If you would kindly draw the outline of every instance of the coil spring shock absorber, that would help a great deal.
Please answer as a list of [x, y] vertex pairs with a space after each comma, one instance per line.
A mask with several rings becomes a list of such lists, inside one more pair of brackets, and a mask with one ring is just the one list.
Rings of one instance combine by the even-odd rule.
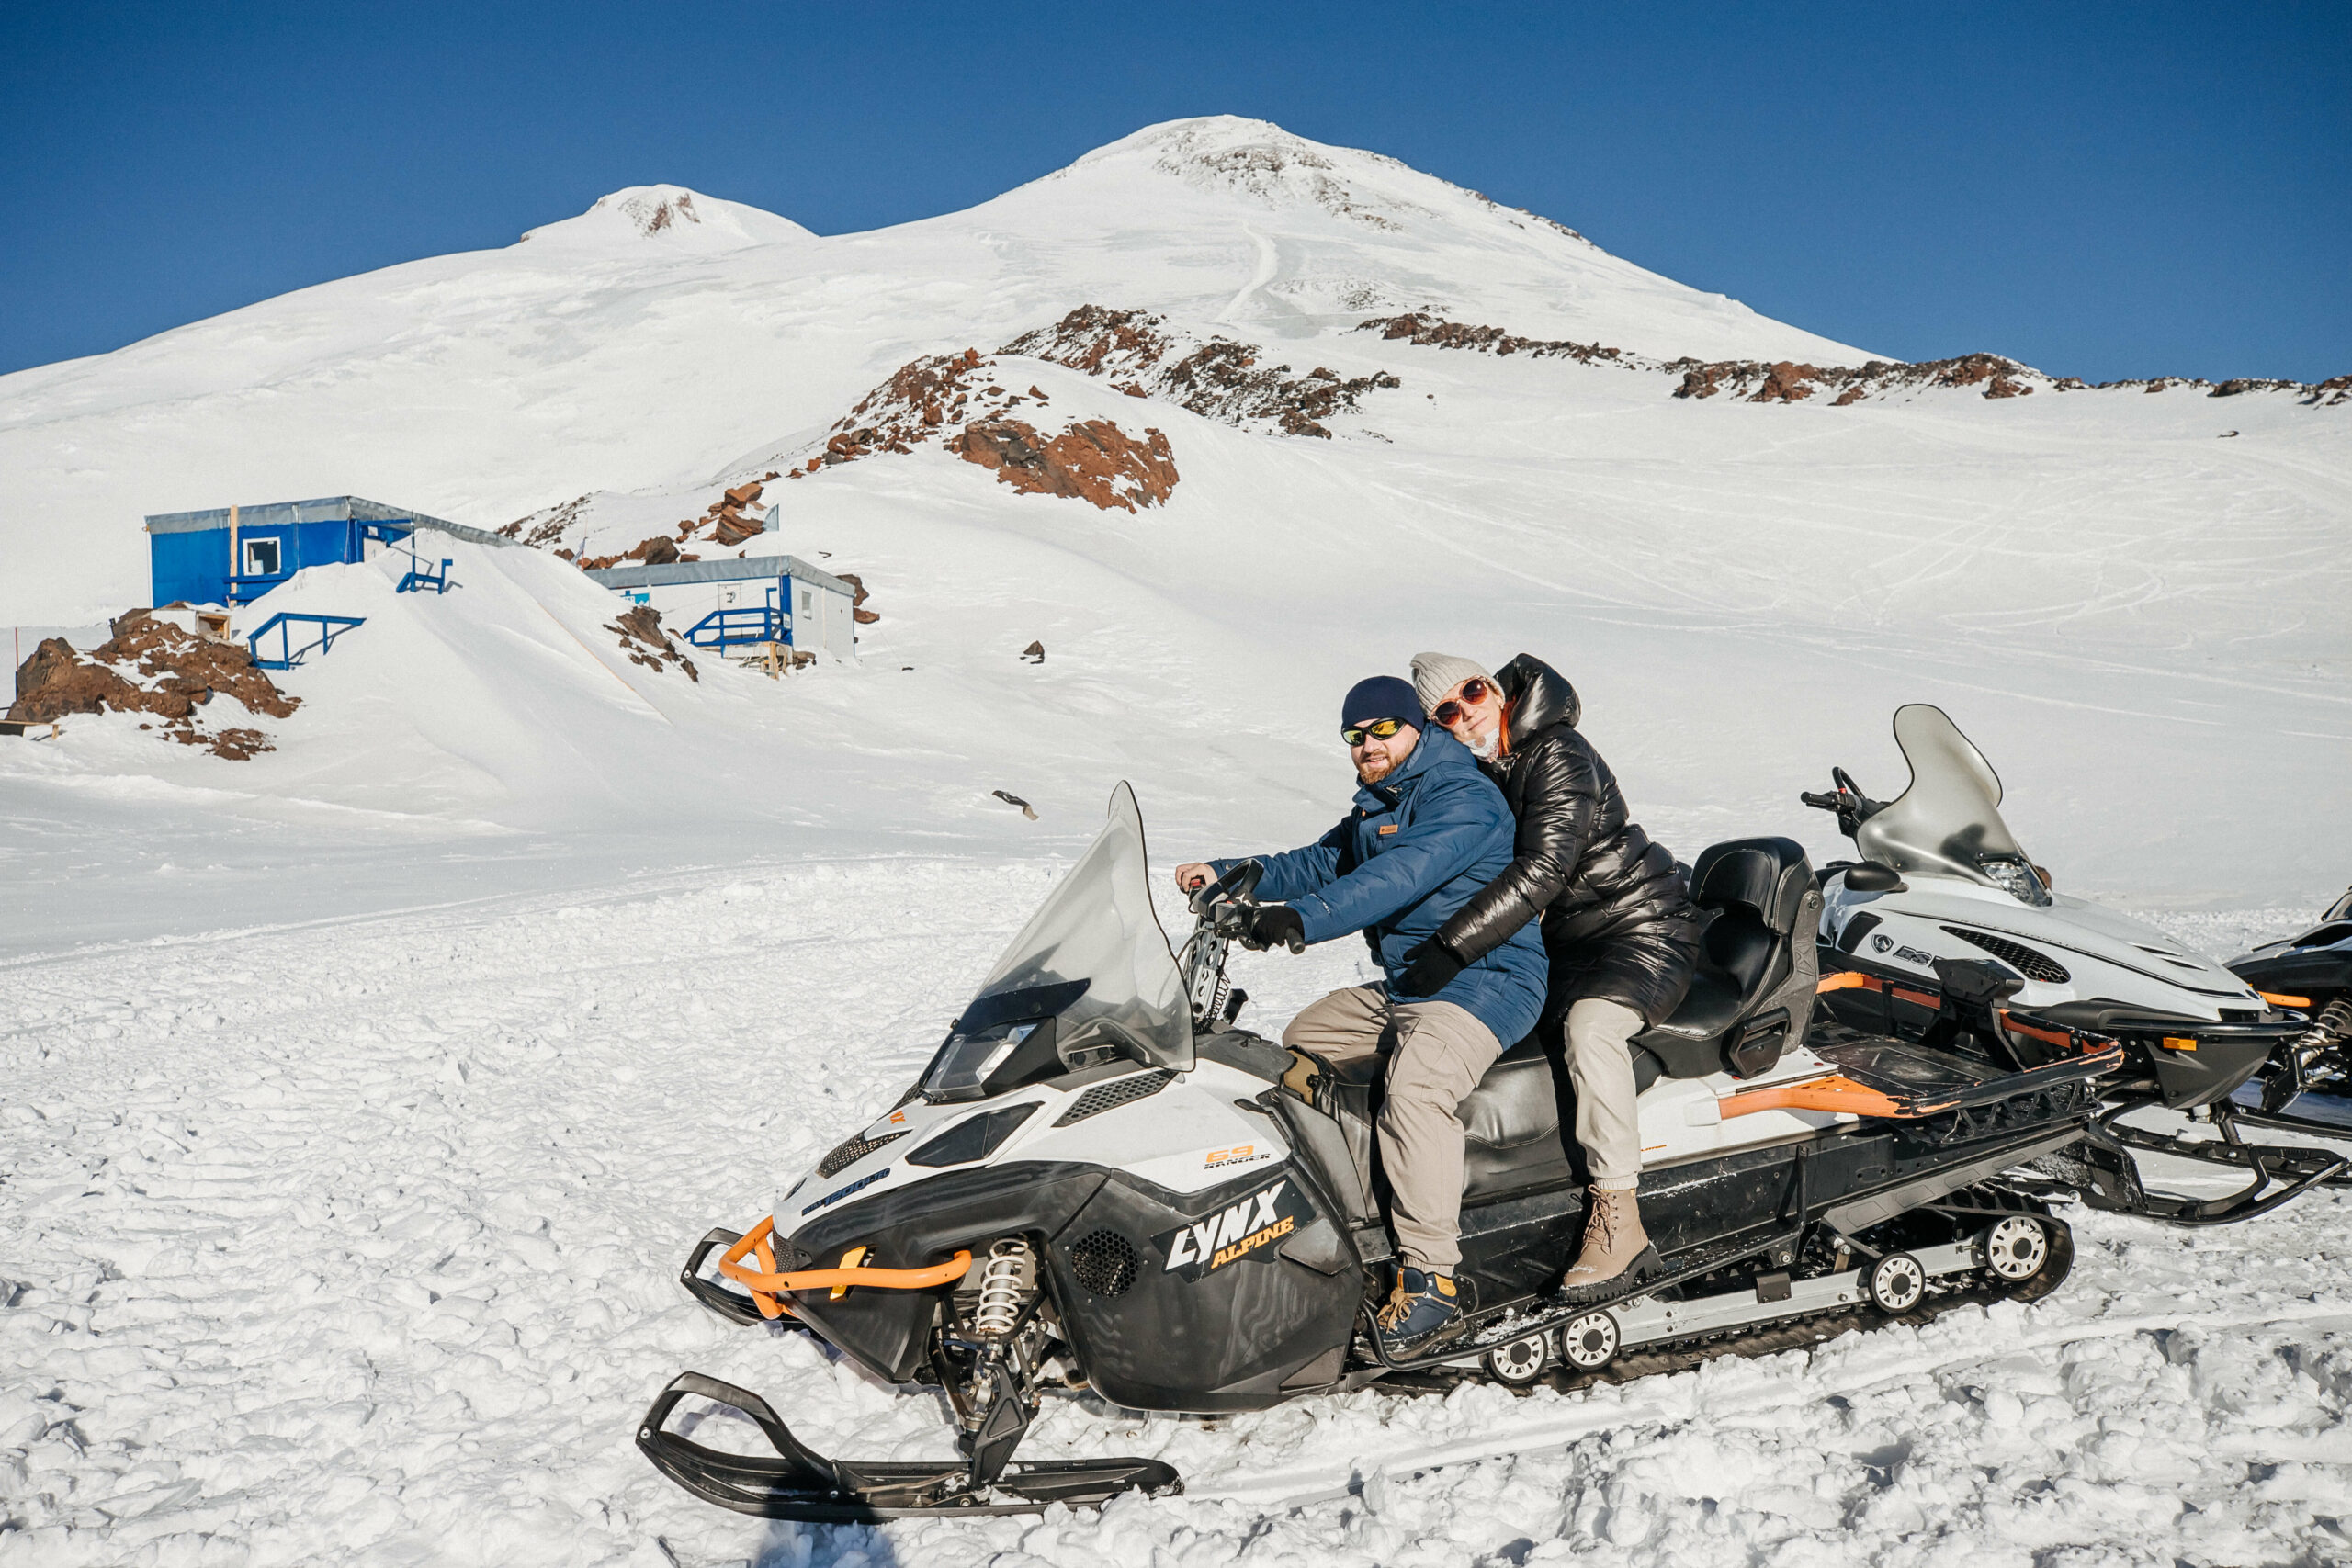
[[2283, 1051], [2283, 1061], [2274, 1057], [2275, 1066], [2269, 1070], [2263, 1089], [2262, 1109], [2269, 1113], [2282, 1111], [2307, 1087], [2312, 1067], [2332, 1050], [2352, 1038], [2352, 994], [2334, 998], [2315, 1017], [2312, 1027]]
[[974, 1322], [976, 1336], [989, 1342], [1001, 1342], [1014, 1331], [1035, 1279], [1035, 1259], [1028, 1243], [1019, 1238], [1004, 1238], [992, 1245], [981, 1276]]

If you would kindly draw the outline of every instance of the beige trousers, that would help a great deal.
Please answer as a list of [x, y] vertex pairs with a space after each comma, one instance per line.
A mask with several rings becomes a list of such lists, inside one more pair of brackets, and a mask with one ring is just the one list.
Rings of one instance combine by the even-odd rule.
[[1585, 1152], [1595, 1189], [1635, 1190], [1642, 1163], [1635, 1104], [1636, 1091], [1629, 1043], [1646, 1024], [1639, 1011], [1608, 999], [1588, 998], [1573, 1002], [1566, 1016], [1566, 1057], [1576, 1098], [1575, 1134]]
[[1503, 1049], [1492, 1032], [1469, 1011], [1454, 1003], [1433, 1000], [1394, 1005], [1379, 987], [1354, 987], [1331, 993], [1300, 1011], [1283, 1032], [1283, 1044], [1312, 1052], [1336, 1063], [1377, 1055], [1384, 1040], [1392, 1040], [1378, 1131], [1384, 1169], [1392, 1190], [1392, 1220], [1400, 1253], [1408, 1266], [1450, 1273], [1459, 1262], [1459, 1213], [1464, 1183], [1464, 1135], [1456, 1110]]

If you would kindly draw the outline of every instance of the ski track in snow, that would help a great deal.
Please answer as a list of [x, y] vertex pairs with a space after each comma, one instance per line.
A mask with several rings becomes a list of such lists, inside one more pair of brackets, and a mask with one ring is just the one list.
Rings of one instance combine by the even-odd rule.
[[[797, 1334], [728, 1326], [685, 1299], [673, 1274], [703, 1229], [756, 1219], [776, 1184], [890, 1102], [1057, 867], [899, 861], [790, 866], [736, 882], [684, 876], [601, 899], [535, 895], [455, 909], [34, 959], [12, 964], [0, 1032], [0, 1563], [562, 1562], [641, 1564], [1436, 1563], [2313, 1564], [2352, 1558], [2352, 1273], [2341, 1243], [2352, 1202], [2324, 1193], [2245, 1226], [2196, 1233], [2076, 1211], [2076, 1270], [2055, 1297], [1572, 1394], [1469, 1386], [1442, 1399], [1362, 1393], [1214, 1421], [1134, 1416], [1069, 1397], [1050, 1402], [1024, 1453], [1160, 1455], [1184, 1472], [1190, 1495], [1034, 1518], [824, 1529], [762, 1524], [699, 1505], [656, 1476], [631, 1446], [636, 1417], [671, 1373], [691, 1366], [760, 1390], [821, 1450], [863, 1458], [945, 1454], [951, 1443], [935, 1398], [878, 1387]], [[1350, 943], [1297, 960], [1255, 955], [1238, 967], [1261, 1030], [1361, 965]], [[2154, 917], [2211, 951], [2296, 925], [2301, 910]]]

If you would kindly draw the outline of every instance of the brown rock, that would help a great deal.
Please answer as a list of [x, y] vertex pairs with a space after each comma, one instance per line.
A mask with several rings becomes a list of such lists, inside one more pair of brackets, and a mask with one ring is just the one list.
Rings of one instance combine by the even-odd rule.
[[681, 669], [696, 684], [699, 679], [695, 666], [661, 626], [659, 613], [650, 606], [639, 604], [622, 614], [615, 624], [608, 624], [605, 629], [617, 634], [622, 650], [634, 662], [658, 672], [672, 665]]
[[50, 722], [70, 713], [151, 713], [167, 721], [167, 732], [180, 743], [208, 746], [229, 760], [242, 760], [269, 748], [257, 730], [207, 734], [199, 726], [199, 712], [217, 696], [230, 696], [249, 713], [284, 718], [294, 714], [300, 700], [282, 694], [253, 660], [244, 644], [210, 641], [153, 618], [144, 610], [133, 610], [113, 621], [110, 639], [85, 657], [61, 638], [45, 639], [18, 670], [17, 698], [6, 716], [12, 722]]
[[1180, 479], [1166, 436], [1158, 429], [1147, 429], [1140, 442], [1107, 420], [1076, 423], [1050, 440], [1022, 421], [1005, 419], [973, 424], [947, 446], [967, 460], [995, 471], [1000, 480], [1022, 491], [1083, 499], [1101, 508], [1135, 511], [1165, 501]]

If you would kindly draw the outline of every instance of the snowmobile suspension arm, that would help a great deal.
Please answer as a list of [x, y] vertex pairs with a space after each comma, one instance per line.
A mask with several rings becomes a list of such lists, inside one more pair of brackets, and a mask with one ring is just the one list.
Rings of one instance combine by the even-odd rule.
[[[859, 1287], [906, 1290], [933, 1289], [963, 1279], [972, 1260], [968, 1250], [959, 1252], [948, 1261], [921, 1269], [897, 1269], [861, 1266], [776, 1272], [772, 1250], [773, 1217], [764, 1218], [723, 1255], [718, 1265], [719, 1272], [747, 1288], [766, 1318], [784, 1316], [792, 1310], [780, 1297], [788, 1292], [809, 1290]], [[759, 1267], [747, 1266], [742, 1259], [756, 1252]]]

